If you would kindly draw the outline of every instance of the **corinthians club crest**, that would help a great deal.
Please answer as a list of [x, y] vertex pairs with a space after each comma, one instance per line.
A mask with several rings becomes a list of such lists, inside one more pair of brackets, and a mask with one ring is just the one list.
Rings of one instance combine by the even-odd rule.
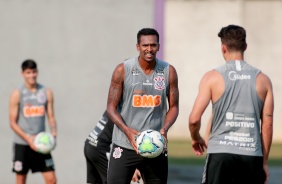
[[155, 89], [159, 90], [163, 90], [165, 88], [165, 84], [164, 79], [165, 81], [164, 77], [157, 76], [159, 77], [154, 78], [155, 84], [154, 85]]

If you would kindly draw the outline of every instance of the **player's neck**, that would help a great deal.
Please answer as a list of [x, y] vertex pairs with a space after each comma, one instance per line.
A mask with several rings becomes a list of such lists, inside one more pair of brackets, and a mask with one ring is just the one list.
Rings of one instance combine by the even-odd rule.
[[225, 55], [225, 57], [226, 62], [228, 62], [234, 60], [238, 60], [241, 61], [239, 60], [243, 61], [244, 59], [244, 54], [240, 52], [231, 52]]
[[156, 60], [149, 62], [146, 61], [139, 58], [139, 64], [144, 73], [147, 74], [147, 75], [152, 73], [156, 65]]
[[37, 90], [37, 83], [33, 84], [28, 84], [30, 83], [25, 82], [25, 86], [29, 91], [34, 92]]

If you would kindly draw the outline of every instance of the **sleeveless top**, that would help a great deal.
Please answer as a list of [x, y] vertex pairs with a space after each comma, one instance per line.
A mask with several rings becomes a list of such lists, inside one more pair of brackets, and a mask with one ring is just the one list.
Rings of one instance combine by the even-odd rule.
[[97, 143], [98, 144], [107, 148], [111, 145], [112, 141], [112, 134], [114, 125], [113, 123], [108, 117], [105, 111], [104, 114], [101, 116], [93, 130], [91, 131], [86, 140], [90, 144], [93, 146], [97, 147]]
[[[40, 132], [45, 131], [45, 116], [46, 112], [47, 102], [46, 88], [40, 84], [37, 84], [37, 89], [34, 93], [30, 91], [23, 85], [18, 89], [20, 93], [20, 100], [19, 105], [18, 120], [17, 122], [20, 128], [26, 133], [32, 135], [38, 134]], [[14, 143], [25, 145], [27, 145], [27, 142], [21, 138], [18, 134], [14, 133]]]
[[246, 63], [245, 61], [236, 61], [228, 61], [226, 64], [215, 69], [217, 71], [221, 74], [224, 79], [225, 85], [225, 90], [222, 96], [213, 105], [213, 114], [211, 132], [207, 153], [227, 153], [254, 156], [262, 156], [262, 150], [260, 128], [260, 118], [263, 102], [259, 97], [256, 90], [256, 78], [260, 71]]
[[[161, 60], [156, 59], [156, 65], [153, 72], [149, 75], [145, 74], [139, 64], [138, 57], [124, 61], [125, 79], [124, 77], [123, 94], [119, 106], [121, 109], [120, 113], [125, 125], [140, 132], [145, 131], [143, 130], [151, 129], [159, 131], [162, 127], [164, 123], [167, 110], [167, 96], [169, 88], [169, 82], [168, 78], [169, 74], [169, 64]], [[121, 129], [114, 125], [113, 138], [113, 143], [119, 146], [129, 149], [133, 150], [132, 146], [126, 136]]]

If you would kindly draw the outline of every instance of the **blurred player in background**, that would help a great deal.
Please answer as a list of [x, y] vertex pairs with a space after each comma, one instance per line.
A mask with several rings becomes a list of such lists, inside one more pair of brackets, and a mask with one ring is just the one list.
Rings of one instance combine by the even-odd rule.
[[208, 72], [204, 75], [200, 83], [199, 92], [189, 118], [189, 125], [192, 141], [192, 145], [194, 152], [198, 155], [202, 155], [207, 145], [199, 133], [201, 125], [201, 117], [210, 101], [212, 101], [213, 109], [211, 129], [208, 145], [206, 163], [204, 171], [202, 183], [207, 184], [213, 183], [222, 184], [251, 184], [249, 183], [262, 184], [267, 183], [269, 174], [268, 167], [268, 157], [272, 142], [273, 128], [273, 117], [274, 103], [272, 85], [270, 80], [266, 74], [248, 64], [244, 59], [244, 53], [247, 47], [246, 38], [246, 32], [244, 28], [234, 25], [230, 25], [221, 29], [218, 35], [221, 39], [221, 48], [226, 64]]
[[9, 108], [10, 127], [14, 132], [13, 149], [14, 153], [13, 164], [13, 170], [16, 174], [16, 184], [25, 184], [29, 169], [31, 169], [32, 173], [37, 172], [42, 172], [46, 184], [56, 184], [56, 178], [54, 170], [54, 163], [51, 154], [44, 154], [38, 153], [33, 141], [36, 134], [45, 131], [45, 116], [47, 115], [51, 131], [53, 136], [56, 137], [57, 133], [56, 128], [56, 123], [54, 115], [53, 102], [54, 100], [52, 91], [37, 82], [38, 71], [36, 62], [32, 60], [25, 60], [22, 64], [22, 75], [24, 79], [24, 84], [13, 91], [10, 97]]
[[[117, 66], [113, 73], [109, 90], [107, 109], [107, 114], [116, 126], [114, 126], [113, 137], [113, 148], [111, 152], [108, 174], [108, 184], [125, 184], [129, 183], [136, 168], [140, 168], [144, 183], [157, 183], [162, 184], [167, 183], [168, 166], [167, 153], [166, 151], [156, 158], [145, 158], [138, 154], [138, 150], [135, 140], [136, 136], [141, 132], [148, 129], [152, 129], [158, 131], [167, 139], [167, 133], [170, 127], [173, 125], [177, 118], [179, 110], [179, 102], [178, 79], [176, 71], [174, 67], [166, 62], [155, 58], [159, 48], [159, 35], [157, 31], [151, 28], [144, 28], [139, 31], [137, 35], [137, 42], [136, 47], [139, 52], [139, 56], [127, 60]], [[118, 106], [122, 109], [117, 111]]]
[[[107, 184], [107, 175], [108, 163], [110, 152], [112, 141], [112, 134], [114, 125], [105, 112], [104, 112], [94, 128], [90, 133], [87, 138], [85, 142], [84, 150], [84, 154], [86, 159], [87, 173], [87, 183], [92, 184]], [[139, 182], [141, 176], [139, 171], [137, 169], [132, 177], [132, 181]]]

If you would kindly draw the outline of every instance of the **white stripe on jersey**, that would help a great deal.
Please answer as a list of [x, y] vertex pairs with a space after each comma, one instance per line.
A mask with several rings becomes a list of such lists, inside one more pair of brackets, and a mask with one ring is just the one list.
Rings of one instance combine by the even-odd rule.
[[96, 126], [102, 130], [104, 129], [104, 125], [102, 125], [99, 121]]

